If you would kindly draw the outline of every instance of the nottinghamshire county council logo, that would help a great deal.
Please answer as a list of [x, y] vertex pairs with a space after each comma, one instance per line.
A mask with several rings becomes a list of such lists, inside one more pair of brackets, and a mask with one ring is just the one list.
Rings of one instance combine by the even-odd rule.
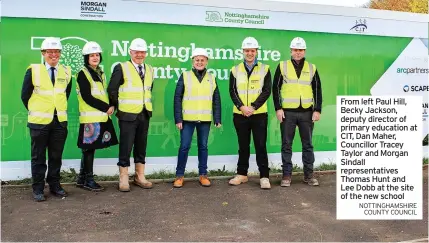
[[[65, 37], [60, 39], [62, 46], [62, 50], [61, 54], [60, 63], [67, 66], [70, 66], [74, 75], [84, 66], [84, 61], [82, 55], [82, 49], [84, 45], [89, 41], [80, 37]], [[40, 50], [41, 42], [47, 37], [31, 37], [31, 50]], [[43, 57], [41, 57], [42, 61], [43, 63]]]
[[206, 11], [206, 18], [205, 20], [209, 22], [223, 22], [223, 20], [220, 13], [217, 11]]

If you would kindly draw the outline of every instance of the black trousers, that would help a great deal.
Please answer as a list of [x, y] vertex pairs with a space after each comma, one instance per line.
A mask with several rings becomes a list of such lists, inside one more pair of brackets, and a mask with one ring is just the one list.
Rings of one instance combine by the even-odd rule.
[[119, 152], [119, 161], [116, 165], [123, 167], [130, 167], [130, 160], [131, 152], [133, 149], [134, 163], [140, 163], [145, 164], [146, 153], [148, 133], [149, 127], [150, 118], [147, 112], [141, 112], [134, 121], [119, 120], [120, 135]]
[[285, 117], [280, 125], [281, 130], [282, 142], [281, 154], [282, 160], [282, 167], [284, 176], [290, 176], [292, 172], [292, 147], [295, 134], [296, 127], [298, 127], [302, 145], [302, 158], [304, 170], [304, 176], [307, 177], [313, 173], [314, 155], [312, 140], [312, 136], [313, 132], [314, 124], [312, 120], [312, 111], [297, 112], [293, 111], [284, 111]]
[[[31, 144], [31, 166], [33, 185], [32, 183], [33, 191], [39, 193], [43, 192], [45, 184], [45, 178], [46, 170], [48, 170], [46, 181], [50, 186], [58, 186], [60, 183], [60, 171], [62, 164], [62, 156], [68, 132], [67, 127], [60, 124], [56, 116], [55, 116], [53, 121], [48, 125], [40, 129], [34, 129], [30, 128]], [[46, 148], [48, 151], [48, 166], [46, 163]]]
[[262, 114], [256, 114], [248, 117], [238, 114], [233, 114], [233, 120], [236, 131], [237, 132], [239, 148], [239, 157], [237, 167], [237, 174], [247, 176], [249, 165], [250, 149], [251, 135], [253, 135], [253, 139], [255, 148], [256, 155], [256, 159], [260, 174], [260, 178], [269, 177], [269, 171], [267, 150], [266, 146], [267, 136], [268, 116], [267, 112]]

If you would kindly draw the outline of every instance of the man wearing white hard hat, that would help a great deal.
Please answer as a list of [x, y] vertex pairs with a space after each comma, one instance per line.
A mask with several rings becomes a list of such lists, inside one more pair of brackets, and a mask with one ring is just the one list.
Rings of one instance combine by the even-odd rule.
[[274, 78], [273, 91], [273, 99], [277, 118], [280, 122], [282, 142], [282, 150], [281, 148], [282, 160], [283, 178], [281, 182], [281, 186], [287, 187], [291, 185], [292, 163], [292, 145], [295, 135], [296, 126], [298, 128], [301, 138], [302, 148], [302, 158], [304, 170], [304, 182], [311, 186], [315, 186], [319, 185], [318, 181], [314, 176], [313, 172], [314, 156], [312, 139], [314, 123], [320, 119], [322, 103], [322, 94], [320, 78], [316, 66], [305, 59], [305, 55], [307, 47], [305, 40], [301, 37], [297, 37], [292, 40], [290, 45], [291, 55], [291, 60], [281, 61], [277, 67]]
[[[44, 195], [45, 177], [46, 169], [47, 171], [46, 181], [49, 185], [49, 190], [54, 196], [65, 197], [69, 194], [60, 186], [60, 173], [62, 162], [62, 158], [64, 147], [68, 132], [67, 125], [68, 118], [67, 113], [68, 99], [71, 91], [72, 81], [71, 67], [59, 64], [62, 46], [59, 38], [49, 37], [42, 42], [41, 51], [44, 60], [44, 64], [31, 64], [28, 68], [25, 75], [21, 94], [21, 98], [24, 105], [28, 111], [28, 126], [30, 130], [31, 142], [31, 163], [33, 196], [34, 200], [39, 202], [46, 200]], [[46, 150], [48, 150], [48, 167], [46, 164]]]
[[212, 121], [216, 127], [221, 127], [221, 100], [217, 83], [214, 75], [207, 71], [207, 66], [209, 57], [205, 49], [201, 48], [194, 48], [192, 55], [192, 70], [183, 72], [179, 78], [176, 87], [174, 101], [174, 114], [176, 126], [180, 131], [181, 138], [176, 170], [176, 177], [173, 186], [179, 188], [183, 186], [185, 170], [193, 135], [195, 129], [197, 130], [199, 179], [200, 184], [207, 187], [211, 185], [210, 181], [207, 176], [208, 144], [208, 138]]
[[143, 188], [149, 189], [153, 187], [152, 183], [145, 178], [146, 153], [149, 124], [153, 109], [152, 100], [152, 92], [154, 75], [152, 66], [144, 62], [147, 55], [147, 45], [146, 41], [140, 38], [133, 39], [129, 47], [130, 60], [116, 65], [113, 71], [108, 88], [109, 98], [112, 105], [117, 108], [116, 116], [118, 117], [120, 130], [119, 153], [119, 160], [117, 164], [119, 168], [120, 175], [119, 190], [123, 192], [130, 192], [128, 169], [130, 162], [131, 151], [133, 150], [135, 169], [134, 184]]
[[271, 74], [268, 65], [257, 60], [257, 54], [259, 47], [257, 40], [252, 37], [247, 37], [242, 41], [242, 46], [244, 57], [244, 61], [232, 68], [230, 74], [230, 81], [229, 92], [234, 105], [233, 110], [233, 121], [238, 136], [239, 156], [237, 166], [237, 175], [228, 182], [232, 185], [238, 185], [248, 181], [248, 175], [251, 136], [253, 135], [253, 139], [256, 153], [256, 160], [260, 174], [260, 185], [262, 189], [270, 189], [268, 158], [266, 144], [267, 139], [268, 119], [267, 99], [269, 98], [271, 91]]
[[79, 116], [80, 126], [77, 144], [82, 151], [80, 170], [75, 186], [92, 191], [101, 191], [105, 189], [94, 181], [93, 167], [95, 150], [107, 148], [118, 144], [118, 142], [112, 121], [109, 116], [113, 114], [115, 108], [109, 102], [108, 96], [106, 92], [106, 76], [100, 66], [102, 59], [102, 49], [98, 43], [91, 41], [85, 44], [82, 52], [85, 65], [77, 75], [77, 85], [76, 89], [79, 107]]

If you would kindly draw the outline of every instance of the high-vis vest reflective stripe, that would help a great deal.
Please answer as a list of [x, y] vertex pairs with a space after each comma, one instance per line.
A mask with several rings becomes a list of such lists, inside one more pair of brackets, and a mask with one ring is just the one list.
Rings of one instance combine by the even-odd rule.
[[138, 114], [142, 111], [144, 106], [148, 111], [152, 111], [152, 96], [151, 89], [153, 81], [153, 69], [149, 64], [144, 64], [145, 72], [144, 81], [142, 81], [136, 69], [133, 64], [129, 61], [120, 64], [122, 68], [123, 72], [124, 83], [120, 86], [119, 91], [118, 106], [118, 110], [128, 113]]
[[288, 61], [280, 61], [280, 70], [283, 77], [283, 82], [280, 93], [281, 93], [281, 98], [282, 108], [299, 108], [300, 102], [303, 108], [310, 108], [313, 104], [313, 95], [311, 83], [313, 78], [316, 71], [316, 66], [306, 61], [305, 61], [299, 80], [296, 74], [294, 67], [291, 61], [287, 60]]
[[192, 71], [187, 71], [183, 73], [184, 87], [184, 93], [183, 97], [182, 106], [183, 120], [188, 121], [212, 121], [212, 99], [216, 85], [213, 75], [207, 72], [206, 73], [203, 79], [200, 84], [198, 79]]
[[[86, 123], [105, 122], [109, 119], [107, 113], [101, 111], [87, 104], [83, 99], [80, 92], [80, 88], [78, 82], [76, 86], [76, 91], [78, 96], [79, 110], [79, 119], [80, 123]], [[106, 78], [104, 74], [101, 78], [102, 82], [94, 81], [89, 71], [86, 67], [83, 67], [82, 70], [90, 84], [91, 91], [91, 95], [95, 98], [100, 100], [108, 104], [109, 103], [107, 93], [105, 92], [106, 82]]]
[[57, 117], [60, 122], [67, 121], [67, 99], [66, 90], [70, 81], [71, 73], [71, 69], [69, 66], [59, 65], [55, 79], [55, 85], [53, 85], [49, 73], [44, 64], [33, 64], [29, 67], [32, 71], [32, 83], [34, 87], [33, 93], [30, 98], [28, 104], [28, 121], [29, 123], [45, 125], [50, 123], [53, 120], [55, 108], [57, 112]]
[[[232, 73], [236, 79], [236, 86], [239, 96], [239, 97], [245, 106], [251, 106], [251, 103], [255, 101], [259, 96], [262, 92], [262, 89], [264, 85], [264, 79], [269, 69], [269, 65], [267, 65], [259, 62], [254, 68], [249, 78], [247, 76], [247, 72], [243, 62], [231, 69]], [[254, 114], [265, 113], [268, 111], [266, 101], [261, 107], [254, 112]], [[234, 113], [241, 114], [241, 111], [234, 105], [233, 110]]]

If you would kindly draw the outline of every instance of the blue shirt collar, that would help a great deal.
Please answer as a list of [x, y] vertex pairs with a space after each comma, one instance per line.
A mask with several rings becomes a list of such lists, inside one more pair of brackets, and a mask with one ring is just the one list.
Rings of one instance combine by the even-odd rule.
[[255, 59], [251, 66], [250, 67], [244, 59], [243, 61], [244, 63], [246, 68], [250, 71], [251, 69], [252, 71], [252, 68], [256, 65], [258, 61], [256, 57]]

